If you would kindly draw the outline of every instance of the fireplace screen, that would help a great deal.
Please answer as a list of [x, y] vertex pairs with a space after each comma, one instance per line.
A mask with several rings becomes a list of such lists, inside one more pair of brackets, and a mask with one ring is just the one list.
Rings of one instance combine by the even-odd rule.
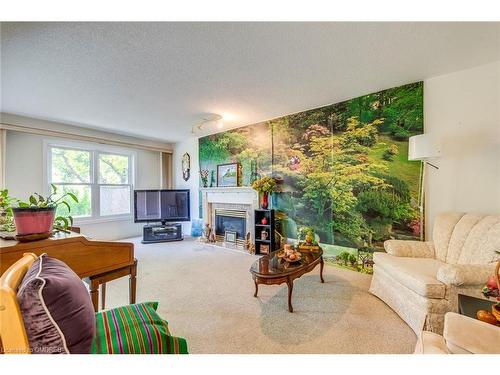
[[233, 231], [237, 233], [237, 239], [244, 239], [246, 234], [246, 214], [244, 211], [228, 210], [216, 210], [215, 215], [215, 229], [216, 235], [220, 236], [224, 236], [225, 231]]

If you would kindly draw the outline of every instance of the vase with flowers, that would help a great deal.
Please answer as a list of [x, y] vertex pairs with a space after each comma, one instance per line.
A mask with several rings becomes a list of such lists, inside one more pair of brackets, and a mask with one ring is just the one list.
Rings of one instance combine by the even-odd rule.
[[269, 195], [275, 192], [279, 191], [277, 183], [275, 179], [271, 177], [266, 176], [257, 180], [252, 183], [252, 188], [258, 192], [261, 197], [261, 208], [267, 209], [269, 205]]
[[203, 188], [207, 188], [208, 186], [208, 181], [209, 171], [207, 170], [201, 170], [200, 173], [200, 175], [202, 183]]

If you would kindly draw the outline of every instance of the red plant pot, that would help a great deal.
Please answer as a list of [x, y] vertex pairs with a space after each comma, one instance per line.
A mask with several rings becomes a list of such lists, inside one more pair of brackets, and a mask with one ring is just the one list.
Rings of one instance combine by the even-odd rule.
[[55, 207], [49, 208], [13, 208], [13, 215], [18, 235], [24, 235], [46, 233], [52, 232], [55, 215]]

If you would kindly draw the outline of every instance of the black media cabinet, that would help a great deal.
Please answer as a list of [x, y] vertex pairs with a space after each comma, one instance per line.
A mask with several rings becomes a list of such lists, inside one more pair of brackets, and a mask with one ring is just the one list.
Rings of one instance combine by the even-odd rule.
[[178, 223], [172, 223], [168, 224], [164, 223], [159, 224], [148, 224], [143, 227], [143, 240], [141, 241], [143, 244], [163, 242], [178, 241], [183, 240], [182, 229], [182, 224]]

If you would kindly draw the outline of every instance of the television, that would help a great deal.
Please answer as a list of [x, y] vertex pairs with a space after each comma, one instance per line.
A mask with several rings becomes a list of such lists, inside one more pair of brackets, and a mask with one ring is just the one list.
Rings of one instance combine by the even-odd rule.
[[134, 190], [134, 222], [159, 222], [163, 223], [170, 222], [190, 221], [190, 193], [188, 189], [162, 190]]

